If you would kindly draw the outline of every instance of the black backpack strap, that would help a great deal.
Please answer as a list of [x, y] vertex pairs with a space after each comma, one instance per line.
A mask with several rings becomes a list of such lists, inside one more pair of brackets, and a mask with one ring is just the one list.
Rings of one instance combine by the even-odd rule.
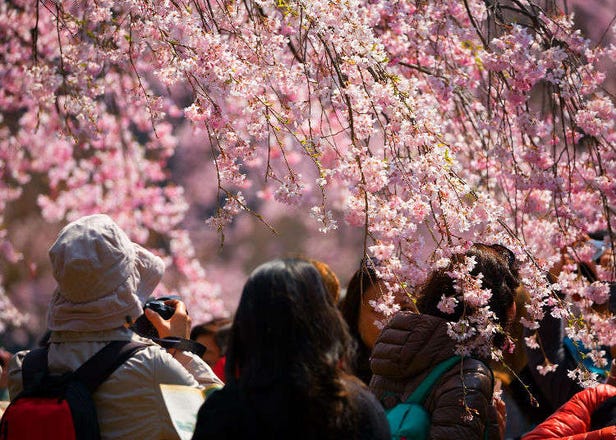
[[74, 372], [74, 377], [81, 381], [88, 389], [92, 393], [121, 365], [127, 360], [136, 352], [146, 347], [146, 344], [133, 341], [112, 341], [96, 353]]
[[28, 352], [25, 356], [22, 363], [22, 382], [23, 380], [22, 388], [25, 389], [29, 388], [40, 382], [42, 378], [48, 374], [48, 347], [43, 347], [35, 349]]

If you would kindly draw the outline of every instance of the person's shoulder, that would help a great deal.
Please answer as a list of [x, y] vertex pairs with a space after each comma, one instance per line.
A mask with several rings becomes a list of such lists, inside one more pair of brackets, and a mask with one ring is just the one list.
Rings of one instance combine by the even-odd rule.
[[357, 378], [353, 376], [347, 376], [342, 380], [347, 390], [351, 400], [355, 403], [355, 406], [360, 412], [371, 411], [383, 412], [382, 406], [375, 396], [366, 386], [366, 385]]
[[241, 400], [240, 397], [239, 389], [236, 384], [232, 383], [226, 383], [225, 386], [212, 392], [206, 400], [206, 404], [210, 405], [233, 406], [237, 406]]
[[232, 384], [226, 384], [225, 386], [212, 392], [206, 399], [199, 412], [199, 418], [203, 421], [205, 419], [214, 420], [219, 423], [221, 423], [230, 418], [233, 420], [241, 420], [244, 413], [250, 409], [245, 404], [245, 399], [241, 398], [238, 388]]
[[376, 397], [359, 379], [352, 377], [348, 377], [343, 380], [348, 391], [352, 405], [357, 413], [358, 425], [358, 438], [363, 439], [391, 439], [390, 430], [384, 409]]
[[254, 426], [246, 422], [247, 419], [246, 414], [251, 413], [248, 408], [242, 406], [242, 399], [240, 399], [238, 388], [232, 384], [226, 384], [225, 386], [209, 395], [201, 407], [198, 412], [196, 424], [193, 439], [197, 440], [215, 438], [239, 439], [254, 436], [256, 430]]
[[344, 374], [342, 378], [342, 382], [345, 388], [352, 394], [360, 394], [367, 393], [371, 394], [368, 389], [364, 382], [363, 382], [356, 376], [348, 374]]
[[131, 357], [137, 359], [149, 359], [155, 361], [164, 361], [168, 360], [168, 355], [167, 350], [159, 345], [152, 342], [147, 339], [143, 341], [135, 341], [141, 343], [142, 347], [135, 352]]
[[487, 361], [480, 359], [476, 357], [463, 357], [462, 361], [463, 363], [463, 370], [466, 372], [475, 372], [482, 375], [487, 377], [492, 378], [493, 374], [492, 370]]
[[149, 374], [154, 371], [158, 372], [171, 369], [172, 370], [178, 367], [177, 362], [173, 363], [173, 357], [162, 347], [153, 343], [151, 344], [145, 343], [142, 348], [136, 351], [124, 364], [124, 369], [137, 370], [144, 374]]
[[469, 357], [462, 358], [462, 365], [458, 364], [444, 373], [442, 378], [436, 385], [437, 394], [449, 393], [458, 388], [463, 393], [480, 393], [486, 396], [486, 398], [491, 397], [494, 384], [494, 376], [492, 371], [486, 363], [478, 359]]

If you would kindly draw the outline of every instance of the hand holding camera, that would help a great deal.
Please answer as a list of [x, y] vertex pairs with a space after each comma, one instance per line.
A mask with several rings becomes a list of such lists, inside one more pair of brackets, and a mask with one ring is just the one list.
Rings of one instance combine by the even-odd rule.
[[[187, 313], [185, 304], [181, 301], [177, 299], [168, 299], [163, 302], [166, 308], [162, 308], [157, 306], [153, 307], [146, 307], [144, 312], [146, 317], [157, 331], [159, 338], [178, 337], [188, 339], [190, 335], [191, 325], [191, 320]], [[169, 315], [169, 309], [173, 309], [173, 313]]]
[[185, 305], [178, 296], [169, 296], [171, 297], [151, 298], [144, 305], [144, 314], [139, 317], [131, 327], [138, 335], [151, 339], [168, 350], [173, 350], [188, 351], [197, 354], [200, 358], [206, 350], [205, 346], [189, 339], [191, 327], [191, 320], [187, 312]]
[[156, 298], [149, 298], [143, 305], [144, 314], [137, 318], [131, 327], [140, 336], [152, 339], [165, 338], [170, 336], [184, 338], [186, 337], [184, 329], [187, 328], [190, 332], [190, 319], [187, 315], [186, 308], [180, 297], [175, 295]]

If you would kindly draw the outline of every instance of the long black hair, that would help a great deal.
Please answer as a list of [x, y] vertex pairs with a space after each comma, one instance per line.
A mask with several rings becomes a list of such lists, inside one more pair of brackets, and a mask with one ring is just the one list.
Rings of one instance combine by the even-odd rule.
[[[281, 259], [268, 262], [255, 269], [245, 284], [231, 330], [225, 371], [228, 383], [237, 386], [242, 394], [256, 398], [261, 419], [276, 417], [275, 423], [294, 423], [305, 438], [346, 438], [356, 424], [351, 416], [349, 395], [344, 380], [346, 376], [343, 370], [349, 345], [349, 335], [345, 324], [326, 292], [317, 269], [309, 262], [298, 259]], [[283, 415], [289, 417], [285, 422]]]

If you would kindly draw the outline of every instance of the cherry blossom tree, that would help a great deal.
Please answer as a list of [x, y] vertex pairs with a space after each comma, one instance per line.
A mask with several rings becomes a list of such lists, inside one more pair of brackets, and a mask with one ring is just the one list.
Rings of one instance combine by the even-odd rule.
[[[204, 216], [224, 246], [246, 216], [260, 221], [265, 229], [275, 229], [276, 221], [291, 212], [310, 236], [315, 229], [328, 238], [354, 227], [361, 237], [349, 255], [376, 257], [388, 290], [376, 307], [388, 315], [399, 309], [395, 299], [401, 292], [411, 296], [430, 270], [448, 265], [453, 254], [465, 251], [474, 241], [503, 244], [512, 249], [520, 263], [523, 282], [530, 295], [526, 325], [533, 330], [546, 312], [568, 319], [570, 334], [590, 348], [614, 344], [610, 321], [590, 306], [607, 302], [608, 281], [614, 280], [615, 263], [600, 272], [601, 281], [591, 284], [579, 277], [575, 264], [565, 265], [555, 285], [545, 277], [566, 251], [579, 261], [588, 260], [594, 249], [583, 239], [589, 231], [614, 228], [616, 112], [603, 68], [612, 66], [616, 53], [610, 21], [596, 45], [582, 36], [564, 6], [552, 0], [319, 1], [101, 0], [64, 2], [11, 0], [0, 5], [1, 78], [0, 115], [2, 176], [0, 193], [2, 258], [4, 266], [32, 268], [13, 238], [20, 203], [39, 213], [42, 221], [55, 226], [93, 212], [107, 212], [138, 241], [166, 257], [170, 271], [164, 283], [170, 291], [180, 291], [199, 318], [224, 313], [219, 288], [202, 265], [187, 228], [188, 201], [200, 197]], [[472, 260], [451, 273], [465, 288], [462, 299], [476, 310], [451, 330], [462, 351], [479, 349], [496, 331], [480, 281], [467, 279]], [[193, 162], [175, 163], [198, 154], [212, 163], [197, 182], [177, 171]], [[18, 316], [10, 307], [11, 291], [1, 292], [5, 323]], [[573, 296], [582, 315], [572, 315]], [[179, 181], [194, 189], [188, 197]], [[314, 238], [314, 248], [325, 242]]]

